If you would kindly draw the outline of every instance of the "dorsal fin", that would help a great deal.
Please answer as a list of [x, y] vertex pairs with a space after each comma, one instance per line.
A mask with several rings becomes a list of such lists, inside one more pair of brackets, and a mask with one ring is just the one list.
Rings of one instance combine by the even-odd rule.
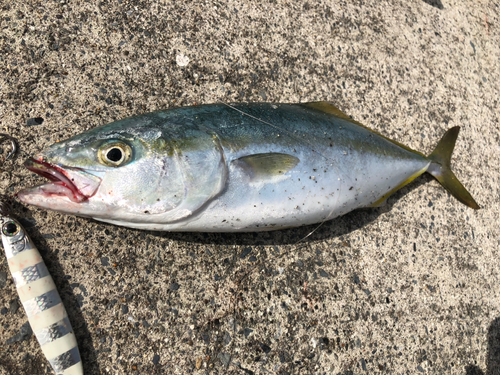
[[418, 154], [425, 157], [425, 155], [407, 146], [389, 138], [370, 128], [354, 120], [339, 109], [333, 105], [327, 102], [322, 101], [318, 102], [313, 102], [301, 104], [302, 106], [335, 116], [342, 119], [350, 122], [358, 126], [360, 126], [372, 132], [401, 147], [407, 150]]
[[330, 103], [323, 101], [319, 101], [321, 102], [314, 102], [306, 103], [302, 104], [303, 106], [320, 111], [322, 112], [331, 114], [360, 126], [366, 127], [360, 123], [354, 120], [346, 114], [336, 107]]

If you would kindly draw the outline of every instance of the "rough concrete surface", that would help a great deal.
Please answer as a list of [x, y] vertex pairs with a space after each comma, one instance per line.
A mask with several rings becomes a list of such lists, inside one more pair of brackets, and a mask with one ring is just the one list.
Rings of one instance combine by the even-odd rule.
[[[14, 211], [38, 246], [56, 282], [76, 333], [86, 374], [372, 374], [500, 374], [499, 207], [499, 119], [500, 39], [498, 2], [478, 0], [406, 1], [168, 1], [15, 1], [0, 0], [0, 130], [18, 138], [21, 150], [16, 160], [2, 164], [0, 192], [9, 195], [43, 180], [21, 167], [25, 159], [53, 142], [120, 118], [159, 109], [203, 103], [253, 101], [294, 102], [328, 100], [359, 121], [421, 152], [429, 153], [447, 128], [462, 126], [453, 160], [453, 169], [483, 208], [475, 212], [456, 201], [435, 181], [425, 175], [390, 198], [387, 207], [355, 212], [321, 226], [304, 241], [298, 242], [316, 227], [257, 234], [179, 234], [132, 230], [15, 204]], [[27, 322], [3, 256], [0, 262], [0, 374], [41, 374], [52, 373], [35, 339], [23, 325]]]

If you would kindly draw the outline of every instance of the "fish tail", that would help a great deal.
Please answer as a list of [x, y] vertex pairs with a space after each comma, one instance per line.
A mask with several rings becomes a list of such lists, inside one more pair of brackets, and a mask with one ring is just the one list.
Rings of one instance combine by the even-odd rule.
[[461, 202], [474, 209], [479, 209], [479, 206], [471, 195], [461, 183], [451, 170], [451, 158], [459, 132], [460, 128], [461, 127], [457, 126], [448, 130], [441, 139], [435, 149], [428, 157], [431, 162], [427, 170], [433, 177], [437, 179], [444, 188], [452, 195]]

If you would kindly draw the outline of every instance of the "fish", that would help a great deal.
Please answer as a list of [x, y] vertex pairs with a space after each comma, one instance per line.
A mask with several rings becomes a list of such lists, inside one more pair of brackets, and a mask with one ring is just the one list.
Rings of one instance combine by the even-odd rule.
[[64, 306], [51, 276], [39, 252], [25, 230], [18, 221], [13, 218], [7, 213], [6, 204], [1, 201], [0, 208], [0, 221], [2, 241], [9, 268], [15, 283], [18, 294], [28, 318], [29, 323], [41, 347], [42, 351], [56, 374], [67, 375], [80, 375], [84, 373], [76, 338]]
[[427, 156], [362, 125], [328, 102], [312, 102], [299, 104], [252, 103], [227, 104], [221, 103], [174, 108], [128, 118], [95, 128], [50, 146], [25, 162], [25, 167], [52, 182], [22, 190], [16, 195], [22, 202], [47, 209], [85, 217], [116, 225], [149, 230], [202, 232], [239, 232], [276, 230], [324, 222], [359, 208], [382, 206], [390, 195], [426, 172], [432, 175], [459, 201], [474, 209], [480, 207], [450, 169], [451, 157], [460, 127], [449, 128], [431, 154]]

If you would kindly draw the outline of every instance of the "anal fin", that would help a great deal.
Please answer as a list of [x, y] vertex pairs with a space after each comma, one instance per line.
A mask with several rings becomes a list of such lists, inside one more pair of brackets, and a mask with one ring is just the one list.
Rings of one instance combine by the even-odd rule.
[[375, 208], [383, 206], [386, 204], [387, 200], [393, 193], [397, 191], [411, 182], [416, 178], [425, 173], [428, 167], [426, 165], [426, 167], [420, 170], [413, 174], [407, 179], [384, 195], [375, 202], [368, 206], [368, 207]]

